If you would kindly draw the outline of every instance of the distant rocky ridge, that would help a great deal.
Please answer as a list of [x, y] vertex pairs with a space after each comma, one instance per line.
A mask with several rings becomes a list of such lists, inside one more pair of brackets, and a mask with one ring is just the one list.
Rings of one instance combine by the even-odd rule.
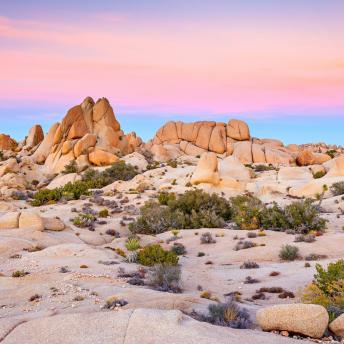
[[293, 144], [286, 146], [279, 140], [275, 139], [260, 139], [251, 137], [248, 125], [243, 121], [232, 119], [227, 123], [207, 121], [203, 121], [190, 123], [178, 122], [168, 122], [158, 130], [154, 138], [147, 143], [146, 147], [151, 150], [157, 160], [166, 161], [177, 157], [183, 154], [196, 156], [206, 152], [213, 152], [222, 157], [233, 155], [245, 164], [258, 163], [279, 164], [288, 165], [294, 163], [303, 166], [317, 164], [321, 164], [332, 158], [326, 152], [330, 150], [334, 150], [339, 153], [344, 152], [342, 147], [319, 144], [314, 145], [310, 144], [300, 146]]

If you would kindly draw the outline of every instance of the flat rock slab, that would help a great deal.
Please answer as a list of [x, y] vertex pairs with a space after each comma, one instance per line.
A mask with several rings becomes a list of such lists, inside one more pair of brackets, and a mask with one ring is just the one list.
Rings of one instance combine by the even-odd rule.
[[47, 317], [36, 319], [17, 325], [10, 332], [11, 326], [6, 326], [2, 340], [2, 344], [16, 344], [20, 343], [31, 344], [112, 344], [156, 344], [160, 343], [169, 344], [176, 344], [180, 343], [187, 344], [208, 344], [212, 343], [223, 344], [254, 344], [288, 344], [297, 343], [298, 341], [259, 331], [243, 330], [238, 330], [215, 326], [209, 324], [196, 321], [177, 310], [167, 311], [152, 309], [139, 309], [135, 310], [123, 310], [107, 312], [70, 314]]

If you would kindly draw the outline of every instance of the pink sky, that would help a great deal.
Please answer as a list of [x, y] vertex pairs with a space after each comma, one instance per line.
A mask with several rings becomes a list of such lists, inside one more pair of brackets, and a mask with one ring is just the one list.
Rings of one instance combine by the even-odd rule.
[[99, 12], [74, 21], [61, 18], [13, 18], [9, 16], [0, 16], [0, 101], [8, 107], [19, 102], [24, 105], [69, 103], [73, 106], [89, 94], [95, 98], [105, 96], [111, 100], [113, 104], [142, 111], [193, 113], [202, 112], [218, 113], [233, 112], [268, 112], [280, 109], [284, 111], [303, 110], [311, 111], [339, 109], [344, 109], [344, 24], [331, 23], [327, 26], [299, 22], [295, 25], [278, 25], [277, 21], [255, 22], [235, 20], [212, 22], [202, 20], [174, 22], [156, 18], [135, 24], [135, 19], [122, 13], [103, 13]]

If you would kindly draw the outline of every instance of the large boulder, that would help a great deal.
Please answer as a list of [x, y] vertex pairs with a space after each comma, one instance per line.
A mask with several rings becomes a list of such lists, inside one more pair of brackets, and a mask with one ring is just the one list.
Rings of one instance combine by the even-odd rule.
[[18, 228], [19, 224], [19, 219], [20, 213], [15, 211], [9, 211], [11, 212], [6, 212], [4, 215], [0, 216], [0, 229], [11, 229]]
[[278, 180], [281, 181], [297, 180], [300, 181], [309, 181], [313, 180], [313, 175], [307, 167], [283, 167], [279, 169], [278, 174]]
[[19, 171], [19, 166], [16, 159], [15, 158], [11, 158], [7, 160], [0, 166], [0, 177], [3, 177], [5, 174], [10, 173], [15, 173]]
[[286, 152], [272, 146], [266, 146], [265, 149], [265, 153], [266, 163], [276, 165], [289, 165], [294, 160], [292, 156]]
[[125, 161], [126, 163], [131, 165], [137, 168], [138, 171], [141, 172], [145, 171], [147, 168], [148, 163], [144, 156], [141, 154], [137, 152], [134, 152], [121, 158], [121, 160]]
[[330, 329], [335, 335], [340, 337], [344, 337], [344, 314], [341, 314], [341, 315], [331, 322], [329, 326]]
[[28, 211], [24, 211], [26, 212], [22, 212], [19, 218], [19, 228], [28, 229], [36, 231], [43, 231], [44, 229], [44, 225], [43, 220], [37, 213]]
[[250, 170], [243, 165], [235, 156], [230, 156], [220, 161], [219, 168], [219, 174], [221, 179], [224, 179], [228, 177], [234, 178], [235, 180], [246, 181], [250, 180], [251, 178], [251, 174]]
[[244, 122], [240, 120], [233, 119], [228, 122], [227, 127], [227, 136], [231, 138], [240, 141], [250, 140], [250, 133], [248, 125]]
[[63, 221], [60, 219], [56, 217], [52, 218], [42, 218], [45, 230], [57, 231], [61, 231], [65, 229], [65, 225]]
[[274, 331], [272, 330], [287, 331], [297, 333], [314, 338], [321, 338], [327, 328], [329, 317], [327, 311], [323, 306], [310, 304], [284, 304], [282, 305], [275, 305], [259, 310], [256, 315], [258, 323], [264, 331]]
[[74, 154], [77, 159], [80, 155], [85, 154], [88, 152], [88, 149], [95, 146], [97, 141], [97, 136], [93, 134], [86, 134], [84, 137], [77, 141], [77, 142], [74, 147]]
[[8, 135], [2, 134], [0, 134], [0, 150], [14, 150], [17, 146], [17, 142]]
[[216, 154], [211, 152], [206, 152], [208, 153], [203, 153], [194, 171], [190, 182], [195, 185], [202, 183], [206, 183], [214, 185], [218, 185], [220, 180], [218, 170], [218, 162]]
[[105, 166], [110, 165], [118, 161], [120, 159], [115, 155], [113, 154], [100, 149], [95, 149], [94, 151], [89, 154], [89, 160], [93, 165], [100, 166]]
[[315, 156], [313, 152], [309, 150], [303, 150], [299, 152], [297, 156], [296, 161], [299, 166], [306, 166], [315, 164]]
[[335, 159], [333, 164], [326, 175], [326, 177], [337, 177], [344, 176], [344, 155], [342, 155]]
[[249, 164], [253, 163], [252, 154], [252, 142], [248, 141], [241, 141], [243, 142], [238, 142], [234, 144], [234, 148], [233, 155], [235, 157], [240, 161], [245, 164]]
[[31, 148], [36, 146], [44, 140], [44, 134], [41, 126], [39, 125], [34, 125], [29, 131], [29, 133], [25, 143], [26, 145], [26, 147]]

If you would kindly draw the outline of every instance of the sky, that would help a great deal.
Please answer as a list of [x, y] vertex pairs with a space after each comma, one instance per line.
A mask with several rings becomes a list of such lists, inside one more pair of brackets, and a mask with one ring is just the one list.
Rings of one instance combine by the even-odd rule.
[[227, 121], [233, 117], [248, 121], [253, 136], [280, 138], [286, 143], [325, 142], [344, 145], [344, 0], [290, 0], [286, 1], [266, 0], [176, 0], [172, 1], [156, 0], [61, 0], [57, 1], [37, 0], [0, 0], [0, 130], [18, 139], [23, 138], [33, 124], [40, 123], [46, 131], [53, 123], [61, 120], [69, 108], [80, 103], [87, 95], [96, 99], [103, 96], [109, 99], [124, 130], [128, 132], [135, 131], [146, 140], [152, 137], [157, 129], [169, 119], [188, 121], [205, 120]]

